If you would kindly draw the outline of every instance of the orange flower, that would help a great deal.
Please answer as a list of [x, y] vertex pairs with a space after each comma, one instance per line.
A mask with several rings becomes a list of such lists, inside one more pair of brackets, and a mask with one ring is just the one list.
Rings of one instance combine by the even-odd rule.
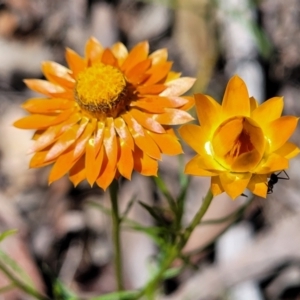
[[130, 180], [133, 169], [144, 175], [156, 175], [161, 154], [176, 155], [182, 153], [181, 146], [169, 125], [183, 124], [193, 119], [186, 111], [192, 107], [194, 102], [193, 97], [179, 97], [193, 86], [194, 78], [180, 78], [180, 73], [170, 72], [172, 62], [167, 61], [167, 49], [160, 49], [149, 55], [149, 42], [140, 42], [129, 53], [123, 43], [116, 43], [110, 48], [104, 49], [96, 39], [90, 38], [86, 43], [84, 59], [70, 49], [66, 49], [66, 59], [70, 69], [56, 63], [48, 61], [42, 64], [42, 69], [47, 80], [29, 79], [24, 82], [34, 91], [45, 95], [48, 98], [37, 98], [29, 99], [23, 104], [23, 108], [32, 114], [15, 122], [14, 126], [24, 129], [35, 129], [34, 144], [31, 151], [35, 153], [30, 162], [30, 168], [39, 167], [54, 163], [49, 178], [49, 184], [69, 172], [69, 179], [76, 185], [85, 179], [92, 185], [96, 182], [101, 188], [106, 189], [114, 179], [121, 175]]
[[259, 106], [257, 102], [253, 97], [249, 98], [247, 87], [241, 78], [234, 76], [229, 82], [221, 105], [209, 96], [200, 94], [195, 95], [197, 113], [201, 126], [190, 124], [182, 126], [179, 131], [184, 140], [198, 153], [186, 166], [185, 173], [194, 175], [211, 177], [211, 189], [213, 194], [217, 195], [225, 191], [233, 199], [242, 194], [246, 188], [250, 189], [253, 193], [262, 197], [266, 197], [267, 191], [267, 180], [273, 172], [279, 171], [288, 168], [289, 160], [299, 154], [299, 148], [288, 140], [296, 129], [298, 118], [293, 116], [281, 116], [283, 108], [283, 97], [275, 97], [268, 100]]

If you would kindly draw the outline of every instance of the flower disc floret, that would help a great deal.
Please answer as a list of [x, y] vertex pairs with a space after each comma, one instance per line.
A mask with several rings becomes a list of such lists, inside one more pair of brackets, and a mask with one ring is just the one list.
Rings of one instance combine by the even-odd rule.
[[80, 72], [77, 77], [74, 92], [76, 101], [83, 110], [98, 118], [109, 116], [116, 117], [120, 111], [125, 109], [125, 105], [124, 101], [126, 98], [126, 79], [122, 72], [118, 69], [112, 66], [101, 63], [98, 63]]
[[283, 100], [280, 96], [268, 100], [259, 106], [257, 102], [253, 97], [249, 97], [246, 85], [240, 77], [234, 76], [228, 83], [223, 100], [222, 105], [209, 96], [201, 94], [195, 94], [196, 108], [200, 126], [192, 124], [183, 125], [179, 131], [182, 137], [198, 154], [187, 163], [185, 170], [186, 174], [211, 177], [211, 190], [215, 196], [225, 191], [233, 199], [242, 194], [246, 188], [250, 189], [253, 193], [262, 197], [266, 197], [267, 191], [267, 181], [271, 174], [288, 168], [289, 160], [299, 154], [299, 148], [288, 141], [296, 128], [299, 118], [292, 116], [281, 117], [283, 106]]

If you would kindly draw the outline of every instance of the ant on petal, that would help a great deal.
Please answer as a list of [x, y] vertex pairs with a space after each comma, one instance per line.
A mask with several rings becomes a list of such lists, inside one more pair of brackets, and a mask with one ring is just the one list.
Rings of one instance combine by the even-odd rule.
[[[277, 174], [273, 173], [270, 175], [270, 179], [268, 180], [267, 185], [268, 189], [267, 190], [267, 194], [272, 194], [273, 192], [274, 185], [278, 182], [279, 179], [285, 180], [289, 180], [290, 179], [287, 173], [283, 170], [278, 173]], [[286, 177], [279, 177], [279, 176], [282, 172], [284, 173]]]

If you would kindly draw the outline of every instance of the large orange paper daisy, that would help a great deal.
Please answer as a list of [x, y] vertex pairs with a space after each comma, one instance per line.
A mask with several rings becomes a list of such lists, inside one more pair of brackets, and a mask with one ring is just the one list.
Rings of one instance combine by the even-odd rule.
[[96, 182], [101, 188], [106, 189], [114, 179], [121, 175], [130, 180], [133, 169], [144, 175], [156, 175], [161, 154], [176, 155], [182, 153], [182, 149], [170, 125], [184, 124], [193, 118], [186, 112], [193, 104], [193, 97], [180, 97], [194, 84], [194, 78], [180, 78], [180, 73], [170, 72], [172, 62], [167, 61], [167, 49], [160, 49], [149, 55], [149, 42], [140, 42], [129, 53], [123, 43], [116, 43], [110, 48], [104, 49], [96, 39], [90, 38], [86, 43], [84, 59], [71, 49], [66, 49], [66, 59], [70, 69], [56, 63], [48, 61], [42, 64], [42, 69], [47, 80], [29, 79], [24, 82], [34, 91], [45, 95], [48, 98], [37, 98], [29, 99], [23, 104], [23, 108], [32, 114], [14, 122], [16, 127], [24, 129], [36, 129], [33, 139], [35, 140], [31, 150], [34, 154], [29, 167], [40, 167], [54, 163], [49, 178], [49, 184], [68, 173], [70, 180], [76, 185], [85, 179], [92, 185]]
[[195, 95], [197, 113], [201, 127], [191, 124], [183, 125], [179, 131], [184, 140], [198, 153], [186, 166], [185, 173], [193, 175], [212, 177], [211, 182], [212, 195], [217, 195], [225, 191], [233, 199], [242, 194], [246, 188], [250, 189], [253, 193], [262, 197], [266, 197], [267, 191], [267, 180], [273, 172], [287, 169], [291, 158], [299, 154], [299, 148], [288, 141], [297, 126], [298, 118], [291, 116], [281, 116], [283, 108], [283, 97], [275, 97], [268, 100], [259, 106], [257, 102], [253, 97], [249, 98], [247, 87], [241, 78], [234, 76], [229, 82], [221, 105], [209, 96], [200, 94]]

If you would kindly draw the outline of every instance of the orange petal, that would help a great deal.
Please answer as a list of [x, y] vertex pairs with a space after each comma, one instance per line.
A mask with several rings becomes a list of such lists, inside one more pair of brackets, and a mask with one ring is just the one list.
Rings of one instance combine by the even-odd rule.
[[45, 149], [45, 150], [35, 153], [33, 157], [31, 159], [29, 165], [30, 168], [36, 168], [43, 167], [50, 164], [54, 162], [55, 161], [47, 161], [46, 163], [45, 159], [49, 149]]
[[172, 155], [177, 155], [183, 153], [182, 148], [179, 142], [176, 137], [173, 136], [168, 133], [164, 134], [157, 133], [149, 131], [148, 133], [154, 141], [158, 146], [160, 150], [163, 154]]
[[134, 148], [134, 141], [124, 120], [120, 117], [114, 119], [114, 126], [116, 131], [122, 142], [127, 144], [127, 145], [132, 151]]
[[268, 142], [270, 147], [269, 152], [271, 152], [275, 151], [285, 144], [290, 137], [291, 137], [297, 126], [298, 120], [299, 119], [293, 116], [284, 116], [282, 117], [277, 119], [267, 124], [264, 128], [264, 130], [265, 136]]
[[96, 38], [92, 37], [87, 41], [85, 48], [85, 57], [87, 60], [87, 66], [90, 66], [98, 62], [99, 64], [101, 61], [102, 54], [104, 50], [104, 48], [103, 47]]
[[77, 159], [77, 157], [82, 155], [85, 152], [86, 146], [93, 133], [95, 129], [96, 123], [95, 119], [93, 122], [89, 123], [88, 123], [83, 132], [76, 142], [74, 150], [74, 159]]
[[166, 125], [177, 125], [186, 123], [194, 119], [190, 114], [184, 111], [177, 109], [170, 108], [166, 108], [165, 111], [167, 112], [160, 114], [154, 115], [154, 119], [161, 124]]
[[136, 109], [132, 108], [128, 113], [141, 125], [144, 127], [144, 128], [157, 133], [165, 133], [165, 131], [162, 125], [161, 125], [156, 121], [152, 118], [152, 115], [142, 112]]
[[118, 66], [118, 62], [116, 58], [110, 49], [106, 48], [108, 49], [105, 49], [102, 55], [101, 62], [102, 60], [102, 63], [116, 67]]
[[31, 98], [26, 101], [26, 102], [22, 104], [22, 108], [31, 113], [39, 114], [60, 112], [63, 110], [69, 109], [73, 107], [74, 103], [68, 100], [62, 99], [53, 98], [49, 99], [41, 98]]
[[76, 124], [63, 133], [58, 140], [51, 148], [48, 152], [48, 153], [45, 159], [46, 161], [50, 161], [54, 159], [64, 152], [66, 150], [76, 141], [77, 135], [77, 131], [79, 127], [80, 126]]
[[126, 74], [126, 71], [131, 69], [132, 68], [140, 62], [146, 59], [147, 59], [149, 50], [149, 45], [147, 41], [139, 43], [130, 51], [130, 52], [126, 58], [121, 68]]
[[267, 176], [266, 174], [262, 175], [253, 174], [249, 183], [247, 187], [252, 193], [256, 195], [261, 197], [266, 198], [268, 188], [267, 183]]
[[114, 127], [114, 122], [112, 117], [106, 119], [106, 125], [104, 130], [104, 134], [103, 143], [106, 154], [108, 158], [108, 163], [114, 165], [112, 166], [116, 166], [117, 160], [118, 150], [117, 146], [116, 133]]
[[95, 129], [95, 135], [94, 139], [95, 151], [96, 155], [97, 155], [101, 147], [103, 142], [105, 123], [100, 121], [100, 122], [97, 123], [97, 129]]
[[180, 106], [180, 109], [185, 111], [189, 111], [195, 104], [195, 100], [194, 97], [188, 96], [182, 96], [184, 97], [180, 97], [182, 98], [188, 101], [186, 102], [188, 103], [186, 103], [182, 106]]
[[173, 63], [171, 62], [163, 62], [165, 63], [158, 64], [154, 66], [149, 70], [146, 73], [151, 75], [146, 81], [144, 84], [147, 85], [152, 85], [159, 82], [167, 77], [168, 74], [171, 69]]
[[155, 142], [154, 142], [148, 134], [144, 131], [142, 126], [130, 115], [127, 113], [128, 114], [123, 114], [122, 117], [128, 126], [130, 132], [137, 146], [143, 151], [150, 156], [156, 159], [160, 159], [161, 158], [161, 154], [159, 149]]
[[39, 151], [52, 144], [55, 142], [58, 136], [58, 134], [61, 129], [61, 125], [56, 125], [58, 126], [49, 127], [37, 138], [35, 143], [33, 145], [29, 150], [28, 152], [30, 153]]
[[189, 77], [181, 77], [181, 78], [170, 81], [164, 84], [168, 87], [159, 95], [162, 96], [168, 97], [171, 96], [179, 96], [183, 94], [189, 90], [193, 85], [196, 79]]
[[251, 173], [223, 173], [219, 175], [222, 187], [223, 187], [225, 191], [233, 200], [237, 197], [241, 195], [247, 187], [252, 175]]
[[71, 71], [65, 67], [55, 62], [50, 61], [46, 61], [42, 63], [42, 70], [46, 78], [50, 81], [65, 87], [71, 89], [74, 87], [75, 81], [70, 75]]
[[27, 116], [21, 119], [16, 121], [13, 125], [18, 128], [25, 129], [41, 129], [46, 128], [52, 125], [56, 125], [55, 122], [56, 124], [55, 120], [58, 118], [55, 116], [48, 116], [36, 114], [34, 115]]
[[39, 93], [43, 94], [49, 97], [56, 93], [61, 93], [65, 92], [65, 89], [62, 87], [58, 85], [45, 80], [35, 79], [25, 79], [24, 81], [27, 86], [27, 87], [36, 92]]
[[48, 180], [49, 184], [59, 179], [67, 173], [69, 172], [69, 171], [74, 165], [78, 160], [79, 158], [76, 160], [73, 159], [74, 155], [73, 154], [73, 149], [70, 149], [70, 150], [60, 155], [56, 161], [50, 172], [49, 178]]
[[201, 126], [205, 126], [211, 128], [212, 133], [218, 125], [219, 125], [222, 120], [221, 117], [222, 112], [222, 108], [221, 105], [212, 98], [208, 96], [201, 94], [195, 94], [195, 101], [197, 114], [200, 122]]
[[117, 166], [118, 168], [119, 173], [124, 177], [130, 180], [134, 164], [133, 155], [132, 150], [124, 140], [120, 139], [119, 140], [120, 148], [119, 146], [120, 151], [120, 155]]
[[156, 160], [150, 157], [145, 153], [143, 151], [136, 147], [133, 154], [134, 162], [134, 170], [145, 176], [157, 176], [158, 164]]
[[147, 97], [134, 101], [133, 100], [129, 106], [142, 108], [144, 110], [155, 113], [163, 113], [165, 112], [165, 108], [173, 108], [180, 107], [185, 104], [187, 100], [181, 97], [162, 97], [158, 96], [156, 97]]
[[224, 118], [229, 118], [233, 116], [250, 116], [250, 101], [246, 84], [244, 82], [241, 78], [237, 76], [233, 76], [229, 81], [227, 85], [223, 99], [222, 106], [222, 110]]
[[166, 89], [166, 86], [162, 84], [153, 84], [155, 85], [145, 86], [139, 86], [135, 89], [139, 92], [140, 95], [157, 95]]
[[119, 67], [120, 66], [121, 66], [125, 60], [128, 55], [128, 52], [126, 47], [120, 41], [112, 46], [111, 50], [114, 55], [118, 60]]
[[151, 65], [151, 60], [149, 59], [147, 59], [137, 64], [132, 68], [125, 73], [129, 82], [133, 84], [138, 85], [145, 81], [146, 79], [150, 77], [150, 75], [145, 72], [149, 69], [149, 68]]
[[76, 79], [79, 73], [85, 69], [85, 62], [83, 58], [76, 53], [76, 52], [69, 48], [67, 48], [66, 51], [66, 60], [69, 66], [73, 73], [73, 77]]
[[75, 164], [70, 170], [69, 174], [69, 178], [72, 183], [73, 183], [75, 187], [82, 181], [86, 178], [85, 173], [85, 158], [83, 155]]
[[87, 180], [91, 186], [94, 184], [100, 173], [101, 167], [103, 161], [104, 153], [104, 148], [105, 147], [101, 146], [97, 155], [95, 147], [91, 140], [90, 139], [86, 146], [85, 165], [86, 172], [86, 176]]
[[109, 161], [107, 156], [105, 154], [103, 160], [103, 161], [99, 177], [97, 178], [96, 183], [104, 190], [108, 189], [107, 188], [111, 183], [115, 177], [116, 171], [116, 165], [111, 164]]
[[152, 65], [156, 65], [164, 62], [167, 61], [168, 56], [168, 52], [166, 48], [162, 48], [155, 51], [151, 54], [150, 53], [149, 57], [152, 61]]
[[206, 169], [201, 169], [198, 162], [200, 157], [201, 156], [197, 155], [194, 157], [186, 164], [184, 173], [186, 174], [198, 176], [209, 176], [207, 177], [216, 176], [217, 174], [217, 173], [205, 170]]

